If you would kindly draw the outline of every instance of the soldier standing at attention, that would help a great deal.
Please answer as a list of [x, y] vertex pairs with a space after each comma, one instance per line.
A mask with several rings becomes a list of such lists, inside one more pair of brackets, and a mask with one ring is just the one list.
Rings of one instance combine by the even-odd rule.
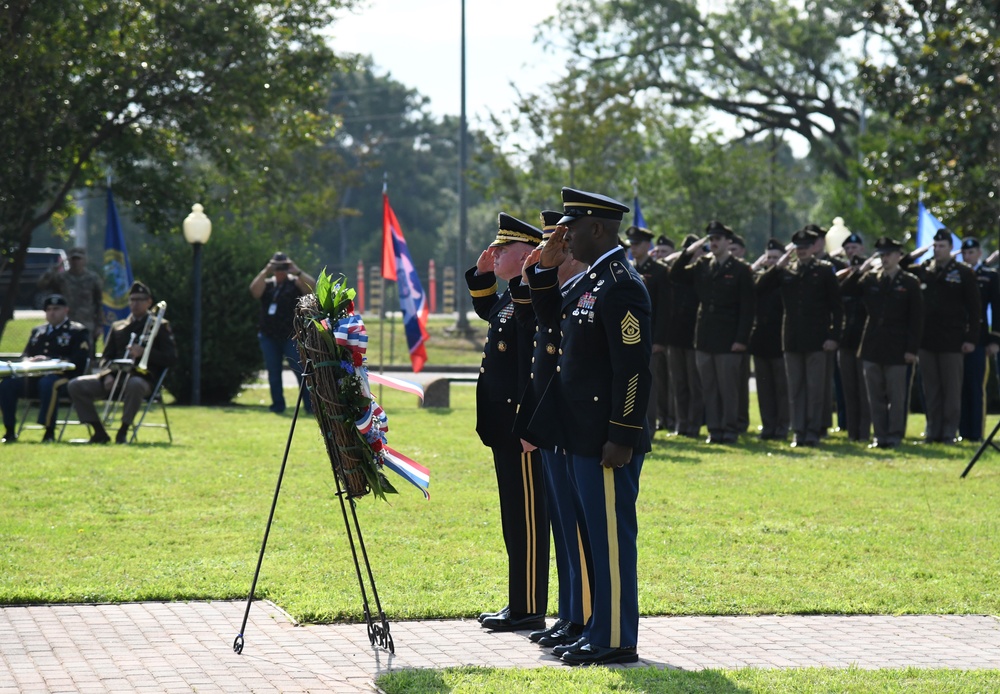
[[[739, 384], [743, 356], [747, 349], [754, 316], [755, 291], [751, 270], [747, 264], [730, 255], [730, 245], [733, 231], [718, 221], [711, 221], [706, 228], [707, 236], [688, 247], [671, 268], [671, 277], [677, 281], [693, 285], [700, 301], [695, 334], [696, 358], [705, 406], [706, 421], [709, 431], [708, 444], [729, 444], [737, 442], [739, 421]], [[707, 243], [712, 255], [694, 260], [694, 253]]]
[[514, 423], [520, 397], [529, 381], [532, 331], [521, 328], [515, 318], [513, 302], [508, 288], [499, 294], [497, 278], [509, 282], [519, 276], [525, 259], [542, 239], [542, 231], [505, 213], [499, 213], [497, 236], [466, 275], [474, 309], [489, 325], [477, 387], [477, 432], [483, 444], [492, 449], [498, 485], [502, 530], [508, 558], [508, 605], [499, 611], [480, 615], [482, 627], [496, 631], [544, 629], [548, 593], [549, 527], [540, 457], [536, 447], [514, 434]]
[[[669, 374], [668, 379], [670, 397], [673, 407], [676, 434], [687, 438], [700, 439], [700, 430], [704, 420], [704, 403], [701, 384], [697, 369], [694, 339], [699, 303], [697, 292], [693, 286], [679, 282], [671, 275], [671, 310], [667, 340], [668, 345], [667, 362]], [[670, 271], [681, 256], [672, 254], [663, 260]], [[699, 237], [690, 233], [683, 241], [684, 250], [696, 242]], [[693, 251], [692, 259], [701, 257], [705, 250], [703, 246]]]
[[654, 386], [651, 390], [648, 418], [651, 432], [663, 427], [657, 427], [657, 411], [663, 408], [659, 402], [659, 390], [657, 385], [661, 380], [665, 384], [667, 379], [666, 372], [667, 341], [671, 304], [669, 270], [665, 266], [657, 262], [650, 254], [654, 236], [648, 229], [632, 226], [625, 231], [634, 260], [634, 267], [644, 281], [652, 303], [652, 360], [650, 366], [654, 381]]
[[[626, 206], [605, 196], [563, 187], [564, 217], [543, 249], [538, 263], [527, 270], [533, 303], [541, 325], [559, 324], [562, 332], [561, 353], [555, 373], [528, 427], [531, 431], [550, 432], [556, 445], [566, 451], [589, 564], [588, 571], [591, 581], [592, 615], [579, 642], [552, 649], [567, 664], [586, 665], [636, 662], [639, 614], [638, 600], [636, 503], [644, 455], [650, 450], [650, 435], [645, 416], [652, 381], [648, 366], [651, 354], [651, 303], [643, 281], [629, 263], [619, 243], [618, 231]], [[590, 267], [564, 297], [558, 286], [557, 271], [568, 253]]]
[[[862, 361], [858, 354], [867, 314], [861, 297], [843, 295], [843, 303], [845, 320], [843, 334], [838, 353], [840, 376], [844, 399], [846, 427], [849, 441], [868, 441], [871, 433], [871, 419]], [[861, 265], [865, 260], [863, 239], [858, 233], [852, 233], [843, 241], [843, 247], [849, 266]], [[838, 278], [846, 276], [847, 269], [838, 271]]]
[[[758, 286], [756, 295], [755, 320], [750, 339], [750, 352], [753, 357], [761, 425], [759, 436], [760, 440], [785, 440], [789, 427], [789, 404], [787, 382], [781, 343], [781, 330], [783, 311], [780, 286], [762, 289]], [[757, 279], [768, 269], [774, 266], [785, 253], [784, 246], [776, 239], [771, 238], [767, 243], [765, 253], [752, 266]]]
[[955, 442], [961, 414], [961, 396], [964, 355], [972, 353], [980, 337], [981, 310], [978, 284], [974, 271], [951, 256], [952, 240], [950, 231], [942, 227], [933, 238], [933, 257], [911, 270], [923, 285], [924, 324], [927, 328], [918, 354], [923, 386], [926, 412], [925, 442], [950, 444]]
[[74, 247], [68, 252], [69, 270], [64, 273], [62, 263], [58, 263], [39, 278], [38, 285], [41, 289], [46, 290], [62, 295], [69, 304], [69, 319], [84, 325], [88, 331], [88, 341], [92, 352], [98, 338], [103, 331], [104, 320], [102, 303], [103, 297], [103, 279], [87, 267], [87, 253], [83, 247]]
[[908, 367], [915, 364], [923, 330], [923, 300], [919, 279], [901, 269], [902, 244], [883, 236], [875, 244], [876, 255], [881, 261], [881, 269], [870, 271], [874, 258], [850, 267], [842, 285], [843, 295], [861, 298], [865, 302], [866, 318], [860, 349], [869, 401], [874, 438], [869, 448], [895, 448], [900, 444], [905, 433], [906, 417], [909, 396]]
[[982, 440], [985, 423], [985, 388], [987, 373], [987, 356], [995, 368], [995, 358], [1000, 348], [1000, 323], [997, 318], [1000, 307], [1000, 274], [995, 269], [986, 267], [982, 261], [982, 251], [979, 241], [974, 238], [966, 238], [961, 245], [963, 261], [975, 272], [980, 292], [981, 320], [980, 336], [973, 351], [965, 355], [963, 368], [962, 402], [959, 435], [965, 440], [977, 442]]
[[[817, 446], [823, 430], [824, 400], [828, 396], [827, 381], [830, 377], [828, 369], [828, 353], [836, 351], [841, 335], [843, 316], [839, 287], [832, 265], [814, 256], [818, 235], [814, 230], [803, 228], [791, 236], [795, 248], [787, 253], [770, 269], [762, 275], [757, 284], [759, 290], [780, 286], [783, 308], [783, 322], [782, 337], [789, 396], [789, 405], [794, 436], [791, 446]], [[797, 256], [794, 264], [789, 265], [792, 253]]]

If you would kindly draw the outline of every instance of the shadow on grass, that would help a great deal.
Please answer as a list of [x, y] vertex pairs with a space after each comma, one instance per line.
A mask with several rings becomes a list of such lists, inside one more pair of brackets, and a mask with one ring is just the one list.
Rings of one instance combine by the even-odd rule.
[[417, 692], [444, 694], [459, 691], [520, 692], [529, 691], [542, 693], [572, 691], [613, 691], [679, 693], [699, 692], [706, 694], [744, 694], [751, 691], [734, 683], [721, 672], [714, 670], [688, 671], [673, 669], [668, 665], [647, 662], [644, 666], [597, 668], [581, 668], [555, 667], [520, 670], [474, 667], [449, 668], [440, 670], [406, 669], [384, 674], [376, 678], [375, 684], [387, 694], [413, 694]]

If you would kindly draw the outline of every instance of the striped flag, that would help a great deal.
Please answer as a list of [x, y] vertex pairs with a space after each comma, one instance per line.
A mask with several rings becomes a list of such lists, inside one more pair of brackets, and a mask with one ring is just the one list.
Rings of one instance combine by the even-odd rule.
[[414, 374], [420, 372], [427, 360], [425, 343], [429, 338], [426, 327], [429, 312], [427, 297], [422, 288], [399, 223], [390, 204], [385, 184], [383, 190], [383, 245], [382, 278], [397, 282], [399, 298], [412, 366]]

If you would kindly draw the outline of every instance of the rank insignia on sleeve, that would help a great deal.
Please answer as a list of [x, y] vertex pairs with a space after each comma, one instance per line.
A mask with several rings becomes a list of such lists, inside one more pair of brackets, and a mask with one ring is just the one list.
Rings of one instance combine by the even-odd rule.
[[622, 335], [624, 345], [634, 345], [639, 343], [641, 338], [640, 331], [640, 326], [638, 321], [629, 310], [621, 321]]

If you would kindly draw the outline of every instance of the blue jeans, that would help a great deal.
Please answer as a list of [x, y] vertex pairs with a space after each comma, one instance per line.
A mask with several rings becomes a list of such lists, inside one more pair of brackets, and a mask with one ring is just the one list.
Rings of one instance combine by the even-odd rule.
[[[274, 338], [258, 333], [259, 340], [268, 376], [269, 388], [272, 401], [271, 410], [275, 412], [284, 412], [286, 405], [283, 392], [282, 375], [282, 361], [286, 360], [296, 376], [301, 386], [302, 374], [302, 369], [298, 359], [298, 354], [295, 340]], [[312, 409], [310, 399], [305, 395], [304, 405], [307, 412], [311, 413]]]

